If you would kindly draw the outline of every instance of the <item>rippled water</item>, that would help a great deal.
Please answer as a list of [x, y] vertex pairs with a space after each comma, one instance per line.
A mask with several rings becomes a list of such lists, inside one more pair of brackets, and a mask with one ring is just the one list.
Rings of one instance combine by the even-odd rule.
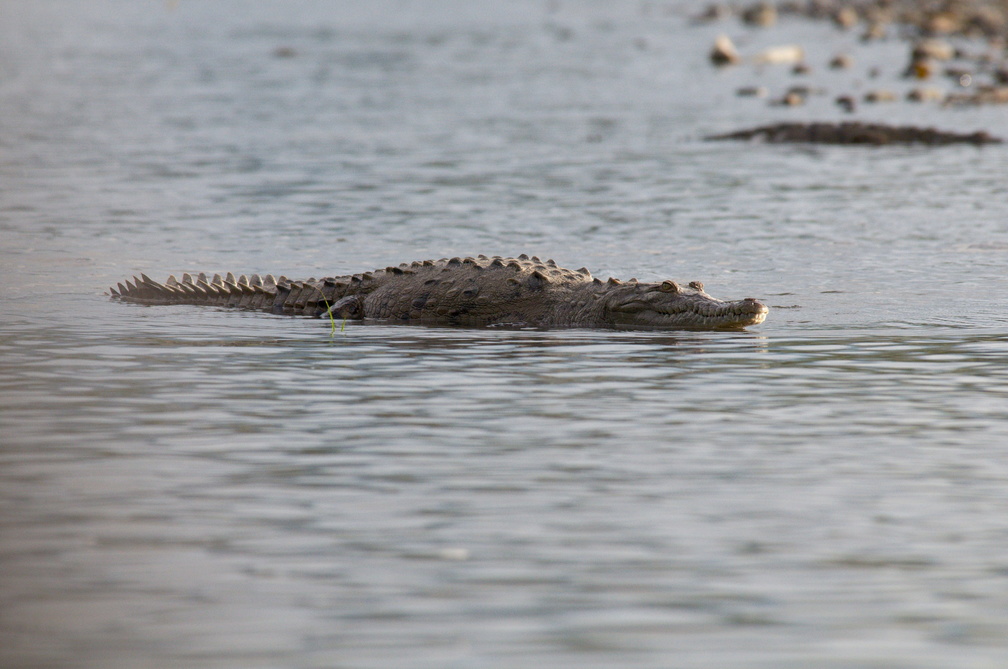
[[[703, 143], [704, 135], [772, 120], [841, 118], [827, 94], [794, 111], [733, 97], [740, 84], [790, 85], [786, 70], [711, 70], [705, 53], [716, 32], [728, 30], [747, 51], [781, 40], [805, 43], [814, 64], [849, 49], [864, 67], [814, 75], [833, 92], [864, 89], [866, 67], [880, 64], [884, 83], [901, 89], [902, 42], [859, 45], [854, 34], [792, 20], [774, 32], [689, 24], [696, 4], [622, 2], [378, 3], [44, 3], [0, 2], [0, 444], [0, 663], [5, 666], [566, 667], [1002, 667], [1008, 660], [1008, 207], [1005, 148], [802, 148]], [[718, 297], [758, 296], [772, 306], [766, 323], [742, 333], [480, 330], [351, 324], [334, 336], [318, 321], [182, 307], [147, 308], [108, 302], [104, 288], [134, 273], [236, 270], [313, 275], [353, 272], [428, 256], [536, 253], [603, 276], [700, 280]], [[901, 104], [863, 109], [858, 117], [1008, 135], [1004, 108], [949, 109]]]

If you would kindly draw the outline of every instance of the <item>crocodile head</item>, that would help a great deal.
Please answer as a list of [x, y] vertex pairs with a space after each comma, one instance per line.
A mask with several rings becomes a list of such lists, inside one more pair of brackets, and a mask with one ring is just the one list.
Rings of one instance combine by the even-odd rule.
[[767, 306], [753, 298], [734, 301], [726, 301], [715, 298], [704, 292], [703, 284], [695, 281], [684, 287], [669, 279], [661, 283], [637, 283], [633, 281], [610, 286], [604, 299], [603, 307], [608, 320], [621, 327], [704, 329], [738, 329], [763, 322], [768, 312]]

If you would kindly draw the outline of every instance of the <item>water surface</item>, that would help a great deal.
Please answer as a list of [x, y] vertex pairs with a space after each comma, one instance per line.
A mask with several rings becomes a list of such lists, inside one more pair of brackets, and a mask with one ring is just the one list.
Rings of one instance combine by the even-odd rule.
[[[727, 28], [746, 49], [776, 40], [801, 41], [820, 62], [846, 47], [898, 88], [904, 46], [896, 40], [859, 47], [856, 35], [793, 20], [774, 33], [689, 23], [692, 4], [517, 2], [494, 8], [459, 2], [297, 3], [0, 3], [0, 280], [5, 287], [0, 307], [0, 663], [13, 666], [574, 667], [1001, 667], [1008, 661], [1008, 328], [1008, 201], [1003, 197], [1004, 148], [801, 148], [704, 143], [703, 135], [772, 120], [842, 118], [827, 96], [791, 111], [733, 97], [738, 84], [791, 82], [786, 71], [711, 70], [705, 56], [714, 35]], [[109, 302], [102, 291], [131, 274], [231, 270], [304, 276], [353, 272], [426, 257], [526, 252], [620, 278], [702, 280], [717, 297], [759, 297], [772, 307], [766, 323], [740, 333], [461, 329], [350, 324], [332, 337], [325, 322], [185, 307], [150, 308]], [[859, 117], [1008, 135], [1003, 108], [950, 110], [902, 104], [863, 109]], [[828, 74], [820, 64], [823, 85], [856, 88], [865, 70]]]

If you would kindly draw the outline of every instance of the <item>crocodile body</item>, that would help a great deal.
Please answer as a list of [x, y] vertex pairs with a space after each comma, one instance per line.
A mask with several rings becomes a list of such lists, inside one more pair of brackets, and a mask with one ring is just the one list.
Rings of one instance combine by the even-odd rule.
[[266, 311], [274, 313], [318, 317], [331, 315], [339, 319], [374, 319], [421, 324], [477, 326], [498, 325], [549, 327], [605, 327], [682, 329], [736, 329], [763, 322], [769, 309], [754, 298], [726, 302], [709, 296], [698, 281], [682, 286], [672, 280], [659, 283], [593, 279], [588, 269], [571, 270], [524, 255], [514, 258], [480, 256], [420, 261], [354, 275], [293, 281], [283, 277], [185, 275], [179, 281], [173, 276], [161, 284], [144, 275], [110, 290], [113, 299], [140, 304], [191, 304]]
[[983, 131], [971, 133], [958, 133], [926, 128], [855, 122], [823, 123], [781, 123], [705, 137], [708, 141], [761, 139], [770, 143], [798, 143], [856, 145], [918, 144], [933, 146], [962, 143], [980, 145], [1001, 143], [1002, 140]]

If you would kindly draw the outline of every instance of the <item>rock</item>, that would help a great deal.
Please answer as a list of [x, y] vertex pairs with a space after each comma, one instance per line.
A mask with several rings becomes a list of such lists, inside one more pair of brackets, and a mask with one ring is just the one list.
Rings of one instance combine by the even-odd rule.
[[780, 106], [789, 106], [793, 107], [805, 104], [807, 95], [800, 91], [796, 90], [790, 90], [780, 99], [774, 102], [775, 105]]
[[861, 36], [861, 41], [865, 42], [885, 39], [888, 32], [888, 25], [886, 22], [878, 21], [870, 22]]
[[903, 76], [907, 78], [926, 79], [930, 77], [936, 71], [936, 66], [933, 60], [926, 58], [913, 59], [903, 72]]
[[853, 7], [849, 5], [845, 5], [837, 10], [833, 15], [833, 21], [839, 28], [848, 29], [852, 28], [858, 23], [859, 19], [857, 10]]
[[942, 102], [945, 98], [945, 92], [941, 89], [930, 87], [918, 87], [907, 93], [906, 100], [914, 102]]
[[972, 71], [963, 67], [950, 67], [945, 69], [943, 73], [945, 77], [955, 80], [959, 80], [968, 75], [972, 80]]
[[694, 21], [703, 22], [710, 22], [723, 20], [731, 16], [733, 12], [731, 8], [724, 4], [714, 3], [707, 6], [703, 13], [695, 17]]
[[893, 25], [913, 29], [916, 34], [927, 36], [952, 36], [983, 37], [989, 39], [1003, 39], [1008, 33], [1008, 2], [1004, 0], [782, 0], [778, 5], [778, 13], [793, 15], [815, 20], [829, 20], [841, 28], [851, 28], [862, 20], [867, 27], [861, 39], [866, 40], [883, 38], [888, 26]]
[[965, 28], [965, 32], [970, 33], [976, 32], [983, 36], [992, 37], [1005, 34], [1008, 29], [1008, 13], [999, 10], [993, 6], [979, 6], [975, 10], [972, 16], [968, 18]]
[[709, 55], [712, 62], [718, 66], [723, 66], [737, 64], [742, 60], [735, 46], [727, 35], [719, 35], [716, 39], [713, 47]]
[[842, 108], [845, 112], [852, 113], [856, 107], [856, 102], [852, 95], [842, 95], [835, 98], [835, 103]]
[[957, 14], [950, 12], [940, 12], [931, 15], [924, 20], [923, 29], [930, 34], [952, 34], [961, 33], [963, 26], [961, 19]]
[[1008, 104], [1008, 86], [982, 86], [972, 93], [951, 94], [946, 97], [945, 103], [949, 105], [974, 105], [997, 104]]
[[843, 54], [838, 54], [831, 59], [828, 66], [832, 69], [849, 69], [853, 64], [853, 60], [849, 55]]
[[799, 63], [804, 60], [804, 51], [800, 46], [794, 45], [783, 45], [766, 49], [758, 54], [753, 61], [758, 64], [790, 64]]
[[864, 102], [871, 103], [893, 102], [898, 99], [897, 95], [892, 91], [882, 89], [878, 89], [867, 92], [864, 96]]
[[743, 10], [741, 17], [746, 24], [762, 27], [769, 27], [775, 25], [778, 17], [777, 10], [772, 3], [766, 2], [760, 2]]
[[929, 59], [941, 61], [954, 59], [956, 55], [955, 49], [948, 41], [937, 39], [924, 39], [918, 41], [913, 47], [911, 54], [912, 60], [925, 59]]

